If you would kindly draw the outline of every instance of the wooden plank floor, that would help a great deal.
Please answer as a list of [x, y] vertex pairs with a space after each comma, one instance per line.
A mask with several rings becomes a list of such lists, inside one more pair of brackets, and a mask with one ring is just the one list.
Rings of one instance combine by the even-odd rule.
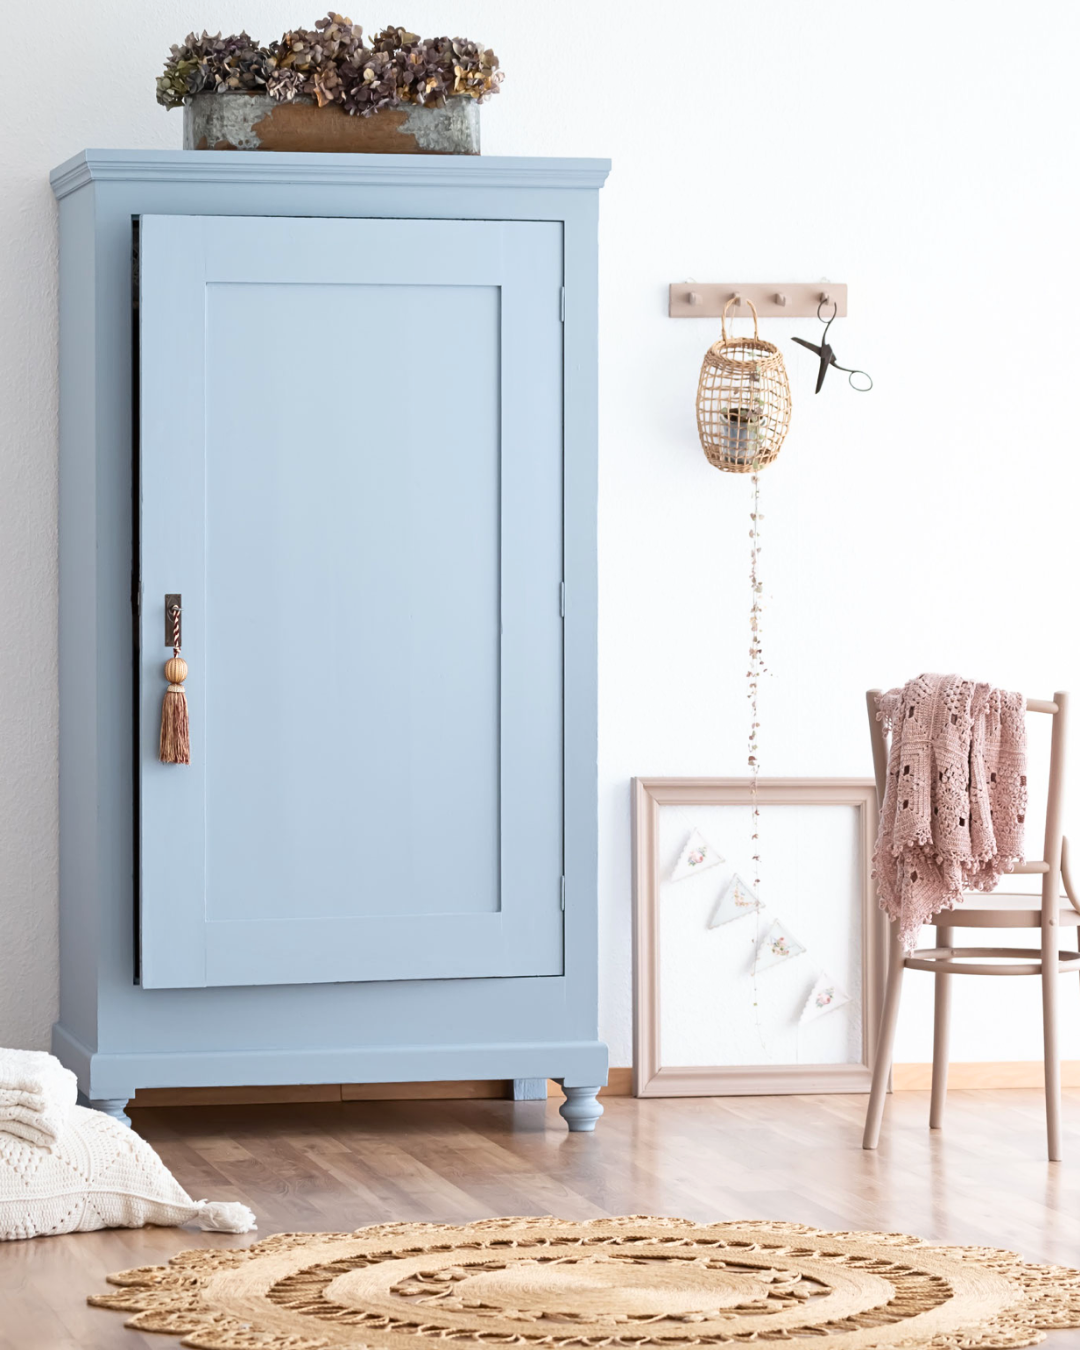
[[[386, 1219], [462, 1222], [486, 1216], [552, 1213], [573, 1219], [642, 1212], [696, 1219], [780, 1218], [831, 1228], [900, 1230], [939, 1240], [1010, 1247], [1035, 1260], [1080, 1264], [1080, 1089], [1066, 1091], [1066, 1163], [1045, 1162], [1041, 1094], [1027, 1090], [950, 1092], [947, 1130], [931, 1135], [926, 1127], [928, 1094], [903, 1091], [889, 1100], [881, 1150], [864, 1154], [859, 1145], [865, 1097], [843, 1096], [659, 1100], [609, 1099], [595, 1135], [566, 1133], [555, 1103], [488, 1101], [370, 1102], [247, 1107], [179, 1108], [132, 1112], [137, 1127], [196, 1198], [245, 1200], [259, 1216], [259, 1233], [241, 1237], [178, 1229], [122, 1230], [0, 1245], [0, 1347], [4, 1350], [166, 1350], [172, 1339], [127, 1331], [121, 1315], [85, 1306], [110, 1270], [163, 1262], [182, 1248], [242, 1244], [286, 1230], [347, 1230]], [[1047, 1350], [1080, 1350], [1080, 1330], [1050, 1334]]]

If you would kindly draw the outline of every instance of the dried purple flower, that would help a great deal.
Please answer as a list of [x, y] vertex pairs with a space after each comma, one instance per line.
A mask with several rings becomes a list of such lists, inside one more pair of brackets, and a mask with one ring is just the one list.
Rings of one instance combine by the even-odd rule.
[[230, 93], [259, 91], [265, 88], [270, 68], [270, 58], [267, 50], [256, 45], [246, 32], [222, 38], [221, 34], [209, 35], [205, 30], [201, 35], [189, 34], [183, 45], [173, 45], [162, 75], [157, 81], [157, 101], [168, 108], [183, 106], [200, 92]]
[[367, 116], [397, 105], [401, 100], [398, 81], [399, 72], [391, 53], [364, 49], [340, 68], [343, 92], [342, 102], [346, 112]]
[[408, 50], [420, 41], [419, 36], [399, 27], [388, 27], [375, 37], [372, 44], [374, 51], [392, 56], [402, 50]]
[[448, 38], [438, 38], [419, 42], [399, 55], [398, 61], [403, 99], [427, 106], [442, 106], [453, 84], [452, 52]]
[[454, 38], [452, 46], [454, 57], [454, 86], [452, 92], [456, 95], [467, 94], [481, 102], [489, 95], [498, 92], [498, 87], [504, 78], [497, 58], [491, 49], [483, 49], [478, 44], [462, 38]]
[[291, 101], [299, 96], [313, 97], [320, 106], [342, 101], [342, 83], [339, 67], [362, 48], [362, 30], [349, 19], [332, 11], [327, 17], [317, 21], [314, 29], [298, 29], [287, 32], [269, 48], [271, 70], [266, 87], [272, 97], [281, 101]]
[[196, 94], [208, 91], [227, 93], [264, 90], [277, 101], [313, 100], [322, 106], [338, 102], [348, 113], [368, 116], [404, 102], [439, 107], [451, 96], [467, 96], [481, 102], [497, 91], [503, 76], [493, 52], [466, 39], [442, 37], [425, 40], [401, 27], [388, 27], [373, 37], [370, 48], [364, 45], [361, 27], [339, 13], [331, 12], [311, 29], [292, 29], [267, 48], [257, 47], [246, 33], [227, 37], [190, 34], [183, 46], [174, 46], [157, 85], [159, 102], [170, 108], [188, 103]]

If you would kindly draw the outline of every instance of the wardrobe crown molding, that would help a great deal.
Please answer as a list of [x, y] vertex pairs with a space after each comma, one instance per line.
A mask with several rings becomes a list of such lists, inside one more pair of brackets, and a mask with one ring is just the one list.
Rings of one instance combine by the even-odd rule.
[[224, 152], [104, 149], [86, 149], [53, 170], [49, 179], [58, 200], [94, 181], [236, 183], [257, 185], [423, 187], [555, 188], [596, 190], [605, 183], [612, 162], [607, 159], [479, 156], [332, 154], [253, 151]]

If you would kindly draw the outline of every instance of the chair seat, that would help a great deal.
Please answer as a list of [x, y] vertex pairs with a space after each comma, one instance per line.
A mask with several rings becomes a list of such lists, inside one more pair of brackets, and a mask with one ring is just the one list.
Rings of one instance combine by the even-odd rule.
[[[961, 928], [1037, 928], [1041, 926], [1041, 896], [1028, 894], [994, 892], [990, 893], [968, 893], [958, 909], [940, 912], [932, 921], [934, 926]], [[1059, 927], [1080, 927], [1080, 915], [1065, 898], [1059, 913]]]

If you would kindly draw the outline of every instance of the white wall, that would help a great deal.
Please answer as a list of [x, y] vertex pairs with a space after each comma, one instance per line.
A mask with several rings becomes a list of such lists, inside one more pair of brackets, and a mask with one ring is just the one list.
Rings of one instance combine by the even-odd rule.
[[[850, 284], [850, 318], [834, 330], [840, 360], [864, 366], [877, 380], [873, 394], [858, 396], [836, 375], [813, 397], [811, 364], [787, 338], [816, 331], [813, 321], [768, 325], [788, 353], [797, 403], [788, 446], [763, 478], [768, 688], [763, 700], [762, 756], [766, 773], [818, 775], [868, 773], [862, 690], [927, 669], [955, 669], [1038, 694], [1080, 683], [1075, 542], [1077, 316], [1073, 75], [1078, 10], [1068, 1], [869, 5], [863, 0], [673, 0], [548, 0], [525, 7], [488, 0], [404, 0], [353, 16], [372, 28], [393, 20], [430, 34], [450, 28], [493, 44], [509, 73], [503, 94], [484, 110], [484, 141], [489, 154], [611, 155], [615, 166], [602, 200], [601, 467], [601, 1028], [617, 1065], [630, 1062], [628, 778], [636, 774], [739, 774], [744, 771], [748, 484], [708, 468], [697, 446], [691, 410], [698, 366], [717, 324], [666, 318], [669, 281], [833, 278]], [[0, 495], [0, 1043], [45, 1045], [56, 1005], [55, 218], [47, 170], [83, 146], [178, 147], [181, 118], [155, 105], [152, 84], [170, 43], [203, 24], [269, 36], [316, 17], [296, 2], [56, 0], [49, 23], [60, 44], [46, 71], [0, 82], [0, 385], [4, 398]], [[1038, 1057], [1036, 982], [968, 982], [960, 992], [956, 1059]], [[900, 1060], [929, 1059], [925, 982], [912, 976], [897, 1050]], [[6, 0], [10, 30], [38, 31], [39, 5]]]

